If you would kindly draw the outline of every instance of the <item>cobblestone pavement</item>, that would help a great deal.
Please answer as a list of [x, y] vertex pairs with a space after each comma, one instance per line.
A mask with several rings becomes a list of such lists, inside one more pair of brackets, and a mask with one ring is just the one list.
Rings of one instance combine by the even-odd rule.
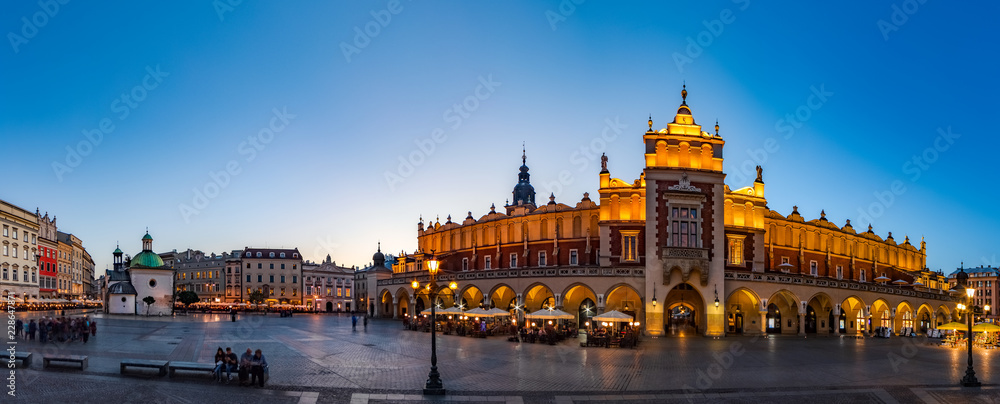
[[[42, 344], [19, 340], [15, 349], [36, 354], [31, 368], [16, 371], [17, 400], [25, 402], [88, 402], [199, 403], [203, 402], [346, 403], [414, 403], [447, 401], [562, 404], [712, 402], [734, 403], [781, 402], [998, 402], [999, 350], [975, 350], [976, 372], [985, 385], [982, 389], [953, 388], [966, 369], [966, 351], [935, 346], [932, 340], [903, 338], [858, 340], [827, 337], [793, 338], [645, 338], [637, 349], [582, 348], [574, 338], [554, 346], [511, 343], [500, 337], [484, 339], [438, 335], [438, 366], [449, 394], [445, 398], [420, 395], [429, 368], [430, 334], [403, 330], [398, 321], [376, 320], [352, 330], [350, 315], [299, 315], [290, 318], [256, 315], [243, 315], [234, 323], [225, 315], [199, 315], [153, 318], [96, 315], [98, 334], [87, 343]], [[252, 388], [214, 384], [207, 375], [169, 378], [140, 370], [119, 375], [119, 362], [123, 359], [155, 359], [209, 363], [219, 346], [241, 353], [247, 348], [262, 349], [271, 367], [268, 387]], [[53, 354], [89, 355], [89, 366], [85, 371], [69, 368], [42, 369], [41, 356]]]

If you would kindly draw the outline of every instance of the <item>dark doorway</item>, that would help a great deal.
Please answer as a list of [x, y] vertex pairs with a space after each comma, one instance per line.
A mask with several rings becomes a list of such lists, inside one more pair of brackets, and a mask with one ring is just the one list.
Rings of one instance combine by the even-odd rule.
[[781, 333], [782, 326], [781, 321], [781, 314], [779, 308], [773, 303], [768, 305], [768, 309], [766, 317], [766, 332], [771, 333]]
[[326, 302], [325, 309], [326, 312], [329, 313], [333, 311], [333, 306], [332, 302]]
[[596, 308], [594, 302], [589, 298], [585, 298], [581, 303], [579, 307], [578, 314], [578, 327], [582, 329], [590, 326], [591, 317], [595, 316]]
[[817, 333], [817, 320], [816, 313], [813, 307], [808, 305], [805, 321], [805, 331], [808, 333]]

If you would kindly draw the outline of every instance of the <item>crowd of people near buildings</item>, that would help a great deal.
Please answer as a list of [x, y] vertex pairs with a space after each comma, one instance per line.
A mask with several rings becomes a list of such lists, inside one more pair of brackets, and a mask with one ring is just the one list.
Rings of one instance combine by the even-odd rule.
[[37, 341], [42, 343], [71, 342], [81, 341], [86, 344], [91, 336], [96, 336], [97, 326], [95, 321], [86, 316], [77, 318], [62, 316], [58, 317], [44, 317], [38, 321], [31, 319], [26, 322], [20, 318], [15, 321], [15, 337], [27, 341]]

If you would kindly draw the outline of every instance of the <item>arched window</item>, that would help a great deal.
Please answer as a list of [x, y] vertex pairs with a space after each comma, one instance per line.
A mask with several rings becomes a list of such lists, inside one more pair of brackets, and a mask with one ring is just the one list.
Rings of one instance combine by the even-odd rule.
[[881, 315], [880, 322], [880, 326], [883, 327], [887, 328], [891, 327], [889, 315], [888, 311], [883, 311]]

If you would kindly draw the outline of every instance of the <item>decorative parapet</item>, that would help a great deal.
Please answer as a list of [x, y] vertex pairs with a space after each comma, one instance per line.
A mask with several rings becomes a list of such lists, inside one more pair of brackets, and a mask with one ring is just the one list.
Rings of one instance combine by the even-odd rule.
[[953, 301], [952, 297], [943, 291], [935, 290], [920, 291], [898, 287], [848, 280], [840, 280], [825, 278], [819, 278], [807, 275], [760, 273], [756, 273], [737, 271], [725, 271], [725, 279], [730, 280], [802, 285], [829, 288], [847, 289], [857, 291], [863, 291], [946, 301]]

